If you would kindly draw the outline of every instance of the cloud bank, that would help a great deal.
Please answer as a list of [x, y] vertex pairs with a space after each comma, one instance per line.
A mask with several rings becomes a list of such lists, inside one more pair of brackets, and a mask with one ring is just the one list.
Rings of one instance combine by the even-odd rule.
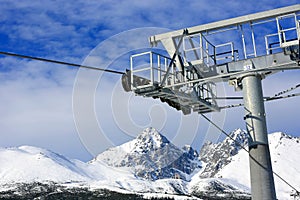
[[[105, 65], [118, 70], [125, 70], [129, 65], [128, 57], [130, 53], [122, 55], [117, 53], [120, 48], [135, 48], [139, 45], [147, 45], [147, 38], [143, 41], [135, 40], [136, 35], [128, 35], [128, 45], [121, 47], [113, 43], [100, 51], [93, 49], [113, 36], [132, 29], [147, 27], [158, 27], [166, 29], [179, 29], [187, 27], [294, 4], [299, 2], [295, 0], [271, 2], [264, 0], [258, 2], [225, 0], [213, 2], [204, 0], [180, 1], [175, 2], [170, 0], [164, 1], [122, 1], [116, 2], [108, 0], [102, 1], [88, 1], [80, 0], [75, 2], [67, 1], [16, 1], [2, 0], [0, 10], [0, 50], [78, 63], [94, 64], [101, 67]], [[0, 106], [1, 146], [17, 146], [25, 144], [38, 146], [51, 149], [71, 157], [87, 160], [92, 157], [82, 142], [82, 133], [77, 133], [78, 129], [74, 120], [72, 107], [74, 83], [80, 71], [76, 69], [39, 62], [5, 57], [0, 56]], [[182, 144], [188, 142], [198, 148], [207, 137], [208, 124], [197, 116], [185, 119], [177, 112], [157, 101], [131, 96], [120, 91], [119, 84], [119, 78], [105, 75], [95, 87], [93, 105], [95, 109], [94, 115], [107, 135], [104, 140], [95, 143], [95, 153], [134, 137], [136, 133], [130, 133], [131, 128], [119, 124], [128, 122], [115, 123], [117, 115], [123, 116], [111, 104], [111, 98], [124, 98], [129, 106], [129, 113], [124, 114], [131, 117], [131, 123], [135, 124], [136, 130], [149, 125], [159, 116], [163, 115], [163, 120], [156, 123], [169, 138]], [[268, 126], [269, 131], [285, 131], [293, 135], [300, 135], [300, 126], [297, 122], [299, 98], [268, 103], [266, 106]], [[270, 95], [299, 83], [299, 72], [286, 72], [275, 75], [263, 81], [265, 96]], [[244, 123], [241, 117], [245, 114], [242, 108], [235, 108], [222, 113], [226, 115], [224, 129], [230, 131], [236, 128], [244, 128]], [[184, 121], [185, 125], [196, 131], [196, 135], [190, 135], [186, 139], [184, 136], [189, 134], [189, 129], [185, 129], [177, 133], [178, 121]], [[226, 94], [241, 95], [233, 92], [233, 88], [226, 86]], [[99, 74], [94, 74], [97, 79]], [[87, 72], [88, 75], [95, 72]], [[106, 62], [113, 59], [111, 63]]]

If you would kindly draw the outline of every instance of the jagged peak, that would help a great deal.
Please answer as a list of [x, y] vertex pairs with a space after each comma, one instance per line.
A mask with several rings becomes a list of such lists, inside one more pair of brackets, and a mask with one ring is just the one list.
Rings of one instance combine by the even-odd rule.
[[164, 136], [154, 128], [153, 127], [149, 127], [145, 129], [144, 129], [141, 134], [140, 133], [137, 137], [137, 139], [139, 139], [147, 137], [152, 137], [150, 138], [154, 139], [154, 143], [156, 139], [159, 140], [166, 140], [168, 141], [165, 136]]
[[246, 145], [248, 142], [248, 137], [249, 137], [247, 132], [246, 131], [239, 128], [240, 129], [236, 129], [229, 134], [230, 137], [226, 137], [224, 141], [222, 143], [226, 142], [231, 144], [240, 145], [240, 144], [242, 145]]
[[286, 142], [283, 143], [283, 141], [288, 141], [289, 144], [291, 144], [295, 142], [298, 143], [300, 143], [300, 137], [294, 137], [290, 135], [286, 134], [282, 132], [275, 132], [273, 133], [268, 135], [269, 143], [271, 145], [275, 145], [275, 149], [276, 148], [282, 144], [286, 144]]
[[190, 146], [192, 145], [185, 145], [181, 148], [185, 151], [187, 151], [187, 152], [192, 150], [193, 151], [195, 150]]
[[247, 131], [246, 131], [242, 129], [239, 128], [234, 130], [229, 134], [232, 138], [236, 139], [240, 137], [247, 137]]
[[212, 146], [219, 146], [226, 143], [226, 144], [230, 144], [235, 146], [236, 143], [244, 145], [247, 144], [248, 140], [248, 134], [245, 130], [238, 128], [240, 129], [235, 129], [235, 130], [229, 133], [229, 137], [227, 136], [224, 140], [217, 143], [210, 141], [209, 140], [205, 141], [202, 147], [203, 148], [204, 148]]
[[198, 152], [190, 145], [184, 145], [182, 148], [183, 151], [189, 153], [198, 154]]
[[149, 127], [145, 129], [133, 140], [121, 145], [122, 150], [128, 153], [134, 153], [132, 152], [139, 153], [146, 153], [150, 151], [159, 149], [164, 147], [170, 143], [170, 141], [164, 136], [160, 133], [154, 128], [153, 127]]
[[[248, 144], [248, 140], [249, 136], [247, 132], [247, 131], [240, 129], [236, 129], [230, 133], [231, 139], [228, 137], [224, 140], [230, 141], [232, 142], [228, 142], [233, 144], [236, 143], [244, 145], [244, 146]], [[273, 132], [275, 133], [268, 134], [269, 142], [278, 142], [284, 139], [295, 140], [295, 141], [299, 141], [300, 138], [298, 137], [294, 137], [283, 132]], [[232, 140], [233, 139], [237, 142], [235, 142]]]
[[136, 139], [137, 143], [148, 144], [154, 147], [155, 149], [155, 147], [159, 148], [163, 146], [166, 144], [170, 143], [168, 139], [160, 133], [154, 128], [153, 127], [149, 127], [149, 128], [144, 129], [141, 134], [138, 135]]
[[182, 148], [183, 151], [188, 154], [188, 155], [190, 159], [193, 159], [199, 156], [198, 152], [189, 145], [184, 145]]
[[286, 134], [283, 132], [275, 132], [271, 134], [269, 134], [270, 139], [271, 138], [275, 138], [274, 139], [280, 140], [284, 138], [290, 139], [295, 138], [291, 136], [287, 134]]
[[164, 178], [172, 178], [176, 172], [182, 179], [186, 180], [190, 179], [190, 174], [201, 166], [197, 152], [190, 146], [186, 146], [182, 149], [173, 144], [164, 136], [154, 128], [150, 127], [144, 130], [133, 140], [119, 146], [110, 149], [98, 155], [97, 158], [92, 162], [101, 161], [110, 166], [119, 167], [128, 167], [132, 169], [135, 175], [135, 176], [153, 180]]

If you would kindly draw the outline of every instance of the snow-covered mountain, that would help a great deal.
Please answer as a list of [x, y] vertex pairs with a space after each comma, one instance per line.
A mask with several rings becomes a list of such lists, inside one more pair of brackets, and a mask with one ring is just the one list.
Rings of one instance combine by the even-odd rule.
[[198, 157], [198, 153], [189, 146], [186, 146], [181, 149], [172, 144], [169, 140], [153, 128], [147, 128], [135, 139], [122, 145], [107, 150], [96, 157], [97, 158], [90, 163], [101, 161], [112, 167], [129, 168], [133, 171], [136, 176], [150, 180], [155, 180], [167, 178], [179, 178], [185, 180], [189, 180], [192, 173], [201, 168], [201, 164]]
[[53, 152], [39, 148], [28, 146], [20, 146], [22, 147], [14, 148], [0, 149], [0, 184], [19, 182], [49, 181], [57, 182], [74, 181], [87, 181], [91, 178], [79, 167], [79, 161], [75, 161], [73, 162], [62, 156]]
[[[201, 184], [205, 178], [210, 178], [237, 186], [246, 192], [250, 192], [250, 182], [249, 159], [248, 153], [241, 149], [240, 145], [233, 141], [228, 136], [225, 140], [217, 144], [207, 143], [203, 146], [200, 155], [204, 170], [194, 176], [190, 184], [195, 189], [197, 185]], [[275, 172], [296, 188], [300, 189], [300, 162], [298, 161], [300, 150], [300, 138], [290, 136], [281, 132], [277, 132], [268, 135], [273, 171]], [[275, 186], [278, 199], [295, 199], [289, 195], [294, 192], [287, 184], [274, 175], [275, 181]], [[229, 135], [245, 147], [247, 147], [247, 133], [239, 129], [233, 132]]]
[[219, 143], [215, 144], [209, 141], [204, 144], [201, 149], [200, 154], [201, 162], [202, 160], [205, 164], [204, 169], [199, 177], [204, 178], [209, 178], [213, 177], [217, 173], [225, 166], [229, 163], [231, 162], [233, 156], [239, 153], [240, 148], [241, 150], [241, 145], [247, 148], [248, 141], [248, 137], [246, 132], [240, 129], [238, 129], [230, 133], [230, 138], [226, 136], [225, 140]]
[[[300, 190], [300, 164], [299, 160], [300, 146], [300, 138], [290, 136], [281, 132], [277, 132], [269, 135], [269, 140], [270, 150], [272, 162], [273, 171], [275, 172], [283, 178], [294, 187]], [[249, 169], [248, 154], [244, 151], [240, 151], [239, 153], [232, 157], [232, 161], [217, 173], [214, 177], [219, 178], [228, 179], [234, 182], [245, 186], [250, 188], [250, 175]], [[275, 186], [277, 194], [278, 199], [294, 199], [288, 195], [292, 194], [292, 189], [284, 182], [274, 175], [275, 182]]]
[[[179, 179], [167, 179], [155, 181], [147, 181], [138, 179], [130, 170], [125, 168], [111, 167], [100, 161], [86, 163], [76, 160], [70, 160], [61, 155], [55, 153], [44, 149], [28, 146], [23, 146], [16, 148], [0, 148], [0, 199], [20, 199], [21, 197], [25, 199], [32, 199], [36, 197], [55, 199], [58, 197], [65, 199], [77, 197], [81, 195], [82, 197], [91, 196], [97, 199], [106, 199], [109, 197], [112, 199], [127, 199], [129, 198], [140, 199], [148, 193], [153, 193], [152, 195], [157, 196], [157, 193], [161, 193], [160, 197], [172, 197], [172, 195], [187, 193], [187, 189], [183, 180]], [[139, 193], [143, 193], [142, 197]], [[62, 198], [59, 195], [66, 197]], [[75, 196], [68, 196], [72, 194]]]
[[[132, 198], [139, 199], [151, 197], [161, 198], [194, 199], [202, 198], [207, 199], [250, 199], [250, 188], [248, 158], [247, 152], [241, 150], [240, 146], [228, 138], [218, 144], [206, 143], [199, 154], [189, 146], [182, 148], [177, 147], [161, 134], [153, 128], [147, 128], [136, 139], [119, 146], [107, 150], [88, 163], [70, 159], [50, 151], [35, 147], [23, 146], [16, 148], [0, 148], [0, 198], [18, 198], [23, 195], [30, 199], [38, 197], [48, 197], [54, 199], [58, 197], [71, 198], [72, 193], [75, 197], [82, 196], [89, 196], [102, 199], [125, 199]], [[300, 165], [297, 159], [300, 152], [300, 139], [281, 133], [269, 134], [270, 147], [274, 171], [284, 178], [296, 188], [300, 188]], [[294, 199], [290, 195], [292, 189], [275, 177], [275, 183], [278, 199]], [[247, 145], [247, 134], [239, 129], [231, 133], [231, 137], [235, 138], [239, 143]]]

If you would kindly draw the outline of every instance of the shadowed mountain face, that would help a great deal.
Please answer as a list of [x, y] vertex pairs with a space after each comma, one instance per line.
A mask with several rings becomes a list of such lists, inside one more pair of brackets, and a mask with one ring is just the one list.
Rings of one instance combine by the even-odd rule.
[[[231, 138], [227, 137], [226, 137], [224, 141], [221, 142], [216, 144], [209, 142], [205, 143], [202, 148], [199, 154], [200, 160], [206, 163], [206, 164], [201, 174], [201, 178], [212, 178], [216, 174], [225, 166], [229, 163], [231, 162], [233, 156], [237, 154], [241, 148], [240, 144], [241, 145], [246, 148], [247, 148], [248, 142], [248, 138], [247, 133], [240, 129], [238, 129], [230, 133]], [[234, 139], [235, 141], [231, 140]]]

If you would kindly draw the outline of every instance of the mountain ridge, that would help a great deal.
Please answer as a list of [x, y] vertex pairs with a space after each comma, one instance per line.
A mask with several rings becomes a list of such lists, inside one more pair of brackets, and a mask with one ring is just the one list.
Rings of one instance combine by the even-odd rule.
[[207, 163], [205, 166], [203, 171], [201, 175], [201, 178], [211, 178], [222, 168], [228, 164], [231, 160], [232, 156], [236, 155], [242, 147], [246, 147], [247, 149], [248, 140], [248, 136], [246, 132], [241, 129], [236, 129], [229, 134], [230, 137], [226, 137], [222, 142], [217, 143], [213, 143], [209, 141], [204, 144], [201, 149], [199, 155], [202, 162]]
[[198, 158], [198, 153], [191, 147], [186, 146], [181, 149], [172, 144], [168, 139], [152, 127], [146, 129], [133, 140], [116, 147], [111, 148], [98, 155], [93, 162], [99, 161], [113, 167], [128, 167], [132, 169], [137, 177], [138, 177], [150, 180], [156, 180], [164, 178], [172, 178], [176, 176], [184, 180], [189, 180], [189, 175], [193, 173], [194, 170], [201, 167], [201, 163]]
[[[32, 187], [40, 195], [45, 194], [39, 192], [51, 193], [61, 191], [65, 194], [72, 193], [76, 194], [77, 190], [86, 195], [93, 193], [98, 195], [112, 191], [119, 193], [129, 194], [147, 195], [164, 194], [161, 198], [181, 197], [193, 199], [203, 198], [218, 199], [226, 198], [237, 199], [250, 199], [250, 188], [248, 158], [247, 152], [241, 150], [241, 147], [229, 138], [216, 144], [208, 143], [204, 145], [199, 155], [194, 149], [187, 145], [182, 148], [178, 148], [169, 141], [160, 133], [152, 128], [144, 130], [134, 141], [109, 149], [105, 153], [86, 163], [76, 160], [72, 160], [48, 150], [29, 146], [24, 146], [13, 148], [0, 148], [0, 197], [12, 194], [26, 195]], [[269, 135], [269, 139], [272, 159], [273, 169], [296, 187], [300, 187], [298, 175], [300, 166], [296, 159], [300, 152], [300, 141], [298, 137], [294, 137], [278, 132]], [[276, 191], [279, 199], [290, 199], [291, 189], [275, 178]], [[230, 134], [241, 143], [247, 146], [247, 134], [242, 129], [237, 129]], [[158, 168], [162, 173], [149, 178], [142, 173], [153, 173], [153, 168], [155, 173]], [[144, 168], [152, 165], [151, 171]], [[180, 177], [174, 177], [176, 173], [180, 173]], [[102, 158], [111, 159], [106, 161]]]

